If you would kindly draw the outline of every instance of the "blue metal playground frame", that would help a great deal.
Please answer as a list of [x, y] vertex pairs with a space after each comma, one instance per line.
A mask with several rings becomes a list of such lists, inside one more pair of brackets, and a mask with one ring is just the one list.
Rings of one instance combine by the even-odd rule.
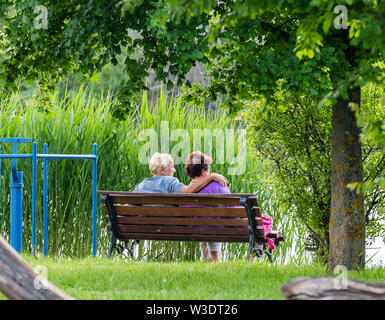
[[[32, 254], [36, 253], [36, 211], [37, 189], [37, 159], [43, 159], [43, 252], [46, 257], [48, 253], [48, 160], [75, 159], [92, 160], [92, 217], [92, 256], [96, 255], [97, 214], [97, 144], [93, 143], [93, 154], [84, 155], [64, 154], [48, 154], [48, 145], [45, 143], [43, 147], [43, 154], [37, 154], [37, 143], [28, 138], [1, 138], [0, 143], [12, 143], [12, 154], [2, 154], [1, 145], [0, 146], [0, 179], [1, 177], [1, 159], [12, 159], [12, 163], [11, 182], [10, 186], [11, 190], [11, 201], [10, 242], [12, 247], [18, 252], [22, 253], [22, 224], [23, 202], [22, 198], [23, 194], [23, 172], [17, 171], [17, 159], [32, 159]], [[32, 154], [17, 154], [17, 147], [19, 143], [32, 143]], [[0, 180], [0, 200], [1, 198], [1, 178]]]

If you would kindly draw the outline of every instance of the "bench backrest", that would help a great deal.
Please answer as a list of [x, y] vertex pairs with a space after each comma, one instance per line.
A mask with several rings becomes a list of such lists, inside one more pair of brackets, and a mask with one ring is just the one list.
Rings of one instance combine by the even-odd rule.
[[[251, 194], [190, 194], [142, 193], [107, 191], [98, 191], [105, 208], [109, 226], [115, 233], [118, 239], [131, 239], [195, 241], [244, 242], [248, 242], [250, 236], [249, 223], [250, 219], [254, 219], [255, 223], [253, 228], [258, 236], [263, 238], [264, 234], [258, 202], [255, 196]], [[250, 208], [248, 213], [243, 202], [243, 207], [240, 200], [246, 198]]]

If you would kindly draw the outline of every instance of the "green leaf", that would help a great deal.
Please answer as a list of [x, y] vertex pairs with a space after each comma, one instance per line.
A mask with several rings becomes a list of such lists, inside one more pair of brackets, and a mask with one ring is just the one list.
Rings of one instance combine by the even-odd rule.
[[99, 82], [100, 78], [99, 80], [99, 74], [95, 74], [97, 73], [94, 74], [88, 79], [92, 82]]
[[375, 179], [375, 183], [379, 186], [384, 190], [385, 190], [385, 177], [378, 177], [380, 178]]
[[202, 59], [204, 57], [204, 53], [202, 51], [198, 50], [194, 50], [192, 54], [194, 58], [195, 57], [197, 59]]
[[333, 16], [330, 14], [328, 14], [324, 16], [325, 18], [322, 25], [323, 30], [325, 34], [327, 34], [333, 21]]

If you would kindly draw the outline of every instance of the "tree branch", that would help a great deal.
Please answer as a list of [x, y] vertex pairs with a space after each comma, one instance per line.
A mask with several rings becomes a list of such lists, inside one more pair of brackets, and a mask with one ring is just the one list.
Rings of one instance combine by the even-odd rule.
[[34, 269], [23, 260], [13, 248], [0, 236], [0, 291], [8, 298], [14, 300], [70, 300], [74, 299], [49, 282], [40, 275], [34, 271]]

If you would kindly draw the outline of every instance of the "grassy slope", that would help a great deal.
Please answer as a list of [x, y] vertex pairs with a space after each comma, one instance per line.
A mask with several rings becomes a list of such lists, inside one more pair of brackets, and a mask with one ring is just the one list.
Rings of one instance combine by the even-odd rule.
[[[116, 261], [96, 258], [89, 258], [78, 260], [66, 260], [40, 259], [25, 257], [28, 262], [35, 267], [44, 265], [47, 269], [48, 279], [76, 299], [90, 300], [95, 299], [116, 299], [141, 300], [152, 299], [189, 300], [194, 299], [201, 300], [230, 299], [235, 300], [252, 299], [282, 299], [280, 292], [280, 285], [296, 277], [311, 276], [324, 276], [325, 268], [317, 265], [300, 267], [292, 265], [279, 266], [261, 262], [244, 261], [219, 263], [215, 264], [199, 262], [187, 263], [159, 263]], [[367, 270], [363, 273], [349, 273], [349, 278], [361, 279], [368, 281], [383, 281], [385, 277], [385, 268]]]

